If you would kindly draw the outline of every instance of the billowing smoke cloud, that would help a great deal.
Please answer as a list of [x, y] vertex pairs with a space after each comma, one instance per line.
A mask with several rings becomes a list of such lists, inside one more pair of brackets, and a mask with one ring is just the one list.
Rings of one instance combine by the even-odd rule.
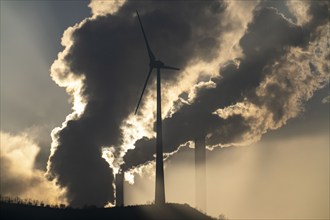
[[[246, 145], [257, 141], [270, 129], [276, 129], [284, 125], [288, 119], [295, 117], [303, 110], [302, 102], [312, 97], [314, 91], [326, 85], [329, 81], [329, 46], [328, 42], [329, 34], [329, 25], [328, 21], [329, 7], [326, 2], [312, 2], [307, 10], [310, 20], [302, 25], [298, 25], [278, 11], [276, 8], [261, 4], [255, 9], [253, 21], [249, 24], [247, 32], [240, 40], [240, 45], [243, 51], [244, 57], [235, 62], [229, 62], [220, 68], [220, 76], [212, 79], [213, 88], [199, 90], [193, 103], [187, 104], [179, 103], [183, 106], [169, 118], [165, 119], [163, 123], [165, 152], [174, 152], [179, 145], [191, 140], [206, 136], [206, 143], [211, 148], [217, 146]], [[136, 148], [125, 155], [126, 169], [131, 168], [152, 160], [155, 152], [155, 139], [142, 138], [136, 142]], [[293, 2], [290, 2], [291, 10], [295, 10]], [[303, 12], [299, 11], [293, 14], [299, 15]], [[295, 19], [302, 23], [300, 17]]]
[[[165, 2], [138, 3], [129, 1], [125, 4], [115, 13], [88, 19], [67, 30], [62, 40], [62, 44], [66, 47], [52, 66], [51, 74], [56, 83], [66, 88], [73, 98], [74, 112], [68, 116], [62, 127], [54, 129], [52, 133], [53, 140], [52, 151], [48, 165], [48, 177], [57, 180], [60, 185], [67, 188], [69, 202], [74, 206], [82, 206], [88, 204], [103, 205], [109, 201], [113, 202], [113, 173], [114, 165], [111, 169], [102, 157], [102, 148], [105, 147], [112, 152], [115, 158], [120, 156], [123, 151], [124, 138], [123, 121], [134, 111], [148, 68], [147, 54], [135, 12], [135, 8], [139, 10], [154, 52], [165, 62], [175, 66], [184, 67], [192, 60], [210, 60], [220, 45], [217, 39], [223, 32], [220, 22], [227, 4], [215, 1], [197, 2], [186, 4], [182, 1], [172, 5]], [[164, 82], [169, 84], [174, 82], [178, 72], [166, 71], [163, 75]]]
[[112, 14], [118, 11], [118, 10], [125, 2], [125, 0], [114, 0], [110, 1], [106, 0], [91, 0], [89, 6], [91, 9], [93, 16], [94, 17], [101, 16], [109, 14]]
[[[159, 1], [141, 2], [128, 1], [124, 3], [120, 1], [113, 5], [98, 5], [97, 1], [89, 5], [93, 10], [94, 16], [83, 21], [65, 32], [62, 41], [64, 48], [51, 68], [51, 76], [58, 85], [64, 87], [72, 97], [73, 113], [68, 116], [61, 128], [55, 128], [52, 133], [52, 151], [48, 164], [48, 178], [57, 180], [60, 186], [67, 188], [68, 201], [75, 207], [90, 204], [101, 206], [114, 201], [113, 188], [113, 172], [117, 171], [119, 165], [125, 162], [125, 169], [129, 169], [152, 160], [155, 148], [153, 125], [155, 116], [154, 89], [153, 78], [149, 83], [147, 92], [138, 115], [133, 115], [148, 68], [148, 60], [146, 50], [135, 13], [136, 8], [140, 12], [151, 46], [157, 57], [166, 63], [182, 68], [180, 72], [170, 71], [162, 71], [163, 87], [164, 146], [166, 152], [173, 152], [182, 144], [201, 136], [206, 136], [207, 143], [210, 147], [240, 144], [257, 140], [269, 129], [275, 129], [283, 125], [288, 119], [297, 115], [302, 107], [301, 102], [310, 98], [315, 90], [327, 83], [329, 70], [326, 62], [326, 38], [328, 7], [324, 7], [324, 2], [313, 2], [312, 6], [307, 5], [308, 21], [301, 19], [305, 11], [295, 11], [291, 13], [296, 20], [286, 17], [270, 5], [262, 3], [256, 7], [257, 2], [182, 1], [176, 2]], [[295, 10], [294, 6], [288, 4], [287, 9]]]
[[330, 95], [327, 96], [322, 99], [322, 103], [325, 104], [330, 103]]
[[35, 159], [40, 149], [40, 147], [24, 133], [18, 135], [14, 135], [0, 131], [0, 146], [1, 144], [0, 153], [0, 165], [1, 171], [0, 173], [1, 195], [13, 197], [18, 196], [22, 198], [39, 200], [49, 204], [53, 204], [66, 203], [65, 196], [65, 191], [56, 186], [54, 182], [48, 181], [41, 170], [34, 168]]

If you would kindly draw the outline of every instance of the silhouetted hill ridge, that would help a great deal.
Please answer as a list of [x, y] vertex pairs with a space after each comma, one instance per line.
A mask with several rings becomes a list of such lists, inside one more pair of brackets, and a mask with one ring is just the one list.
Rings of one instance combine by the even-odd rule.
[[37, 220], [74, 219], [82, 220], [87, 219], [120, 219], [127, 220], [125, 219], [144, 220], [184, 220], [212, 220], [212, 218], [185, 204], [178, 204], [168, 203], [162, 206], [150, 205], [145, 205], [109, 208], [87, 208], [83, 209], [63, 208], [57, 208], [33, 206], [22, 204], [15, 204], [0, 202], [0, 208], [1, 212], [0, 216], [2, 220], [9, 220], [21, 219], [28, 220], [32, 219]]

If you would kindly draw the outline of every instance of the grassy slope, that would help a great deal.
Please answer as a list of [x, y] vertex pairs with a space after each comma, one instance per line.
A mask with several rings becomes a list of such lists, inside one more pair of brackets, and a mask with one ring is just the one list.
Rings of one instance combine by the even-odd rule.
[[107, 208], [79, 209], [59, 209], [15, 204], [11, 204], [0, 202], [0, 214], [1, 220], [11, 219], [9, 220], [20, 219], [24, 219], [28, 220], [33, 219], [37, 220], [42, 219], [77, 219], [81, 220], [86, 219], [121, 219], [150, 220], [154, 219], [161, 220], [161, 219], [168, 220], [173, 220], [177, 219], [184, 220], [184, 219], [191, 220], [211, 220], [212, 218], [194, 209], [187, 205], [175, 204], [167, 204], [163, 206], [147, 205], [124, 207]]

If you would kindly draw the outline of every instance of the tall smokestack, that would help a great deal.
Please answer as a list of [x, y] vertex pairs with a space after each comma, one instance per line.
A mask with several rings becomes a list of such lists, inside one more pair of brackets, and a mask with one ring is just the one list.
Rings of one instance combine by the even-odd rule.
[[124, 206], [124, 173], [121, 169], [116, 175], [116, 205], [117, 207], [121, 207]]
[[205, 137], [199, 137], [195, 139], [195, 182], [196, 192], [195, 197], [196, 203], [196, 207], [201, 210], [206, 212], [206, 156], [205, 141]]

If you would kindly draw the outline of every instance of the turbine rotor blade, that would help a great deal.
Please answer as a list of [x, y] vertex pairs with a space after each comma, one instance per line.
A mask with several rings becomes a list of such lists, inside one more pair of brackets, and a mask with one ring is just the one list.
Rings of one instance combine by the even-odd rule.
[[146, 79], [142, 92], [138, 102], [137, 109], [136, 107], [135, 114], [136, 114], [138, 110], [139, 106], [143, 96], [146, 86], [150, 77], [151, 73], [153, 69], [154, 68], [150, 68], [149, 71], [149, 72]]
[[154, 61], [155, 59], [155, 57], [153, 53], [152, 52], [147, 39], [142, 23], [139, 15], [138, 11], [136, 10], [137, 15], [141, 28], [145, 42], [147, 49], [150, 61]]
[[180, 68], [168, 66], [164, 66], [160, 68], [165, 69], [177, 70], [180, 70]]

